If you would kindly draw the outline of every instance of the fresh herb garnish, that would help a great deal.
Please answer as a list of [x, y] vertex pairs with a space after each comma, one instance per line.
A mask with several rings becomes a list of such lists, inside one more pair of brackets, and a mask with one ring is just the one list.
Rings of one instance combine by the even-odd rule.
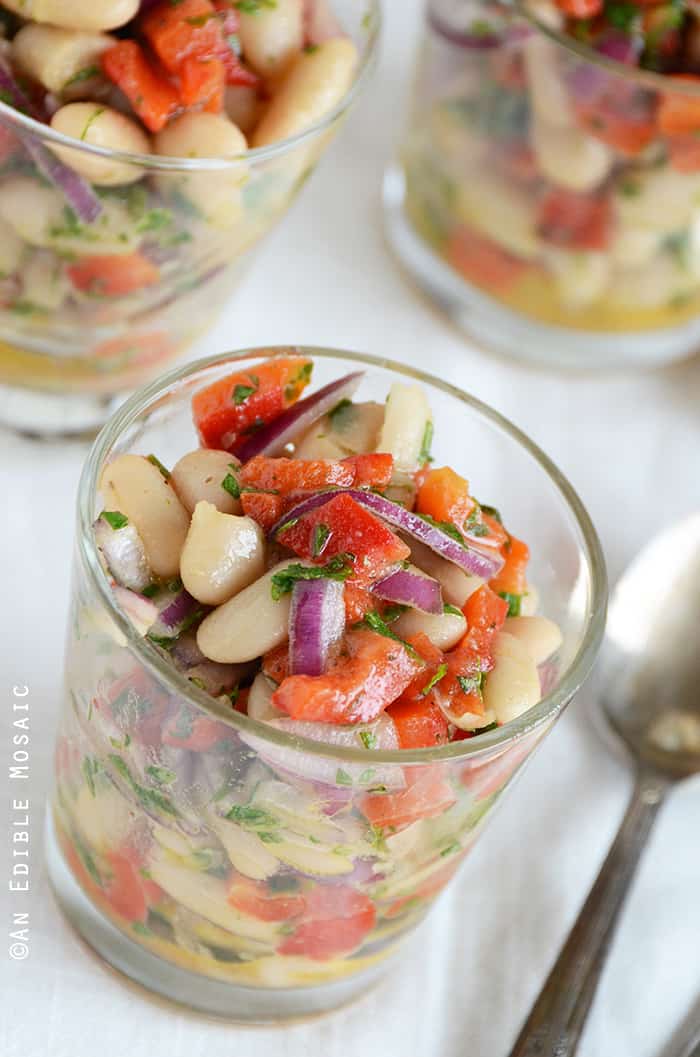
[[499, 524], [503, 524], [501, 515], [498, 509], [494, 507], [489, 505], [479, 504], [481, 511], [491, 517], [495, 519]]
[[176, 780], [177, 776], [175, 772], [168, 768], [155, 765], [149, 765], [146, 769], [146, 773], [155, 781], [159, 784], [166, 785], [170, 785]]
[[111, 511], [103, 510], [101, 516], [110, 526], [115, 531], [124, 527], [128, 524], [128, 517], [119, 511]]
[[238, 384], [233, 388], [232, 398], [234, 405], [239, 406], [247, 400], [252, 395], [256, 392], [259, 387], [259, 378], [253, 374], [248, 374], [251, 385]]
[[89, 756], [85, 756], [82, 762], [82, 771], [87, 785], [92, 796], [95, 797], [96, 793], [94, 777], [99, 770], [100, 766], [98, 761]]
[[328, 417], [335, 429], [341, 428], [340, 423], [345, 416], [347, 409], [353, 407], [352, 401], [348, 398], [344, 398], [329, 411]]
[[433, 461], [431, 453], [434, 432], [434, 428], [432, 420], [428, 419], [425, 426], [418, 460], [421, 465], [425, 465]]
[[362, 622], [364, 624], [373, 631], [396, 642], [401, 645], [414, 660], [424, 664], [424, 660], [411, 644], [402, 639], [394, 632], [391, 629], [376, 611], [370, 611], [364, 615]]
[[312, 555], [314, 558], [321, 556], [331, 534], [331, 529], [325, 524], [319, 523], [314, 526], [312, 541]]
[[265, 9], [275, 9], [277, 6], [277, 0], [236, 0], [234, 7], [242, 13], [256, 15]]
[[426, 697], [436, 684], [442, 680], [447, 673], [448, 669], [447, 663], [443, 661], [427, 684], [420, 690], [419, 695], [421, 697]]
[[481, 697], [484, 677], [484, 672], [480, 672], [474, 676], [458, 676], [457, 680], [463, 692], [468, 695], [475, 694]]
[[302, 580], [329, 579], [344, 582], [353, 572], [352, 562], [354, 557], [347, 553], [334, 556], [325, 566], [306, 566], [294, 563], [274, 574], [271, 580], [271, 595], [274, 601], [278, 601], [282, 596], [292, 591], [294, 584]]
[[447, 603], [443, 605], [443, 613], [461, 617], [464, 615], [462, 611], [457, 606]]
[[164, 813], [177, 818], [180, 813], [171, 800], [159, 791], [142, 786], [133, 776], [128, 766], [120, 756], [115, 754], [110, 754], [108, 758], [114, 768], [128, 784], [141, 802], [144, 807], [154, 807]]
[[84, 127], [79, 137], [81, 141], [84, 141], [90, 128], [94, 123], [105, 111], [105, 107], [98, 107], [90, 116], [86, 122]]
[[508, 617], [517, 617], [521, 614], [522, 595], [508, 592], [498, 592], [501, 598], [508, 602]]
[[440, 856], [443, 857], [454, 853], [460, 851], [462, 846], [457, 840], [453, 840], [452, 842], [440, 851]]
[[370, 750], [376, 748], [376, 735], [371, 730], [364, 730], [359, 732], [359, 737], [362, 742], [365, 749]]
[[386, 606], [382, 614], [382, 618], [386, 624], [390, 624], [396, 621], [409, 607], [398, 603]]
[[352, 777], [343, 768], [338, 768], [336, 772], [335, 780], [337, 785], [351, 786], [353, 783]]
[[162, 208], [154, 208], [146, 212], [135, 228], [138, 233], [144, 233], [161, 230], [171, 225], [173, 221], [173, 215], [170, 210]]
[[157, 468], [165, 480], [168, 481], [171, 475], [170, 472], [154, 454], [150, 454], [145, 458], [153, 465]]
[[236, 477], [232, 473], [228, 473], [221, 482], [221, 487], [227, 492], [236, 500], [240, 499], [241, 491], [240, 485]]
[[299, 394], [300, 389], [304, 387], [310, 380], [313, 372], [313, 364], [310, 362], [303, 365], [297, 373], [285, 387], [285, 399], [289, 402], [294, 401]]
[[98, 66], [93, 65], [80, 69], [63, 84], [61, 91], [62, 91], [74, 85], [82, 83], [87, 80], [100, 75], [100, 70]]
[[420, 518], [429, 524], [438, 529], [460, 544], [461, 546], [466, 548], [466, 542], [463, 535], [452, 522], [438, 521], [428, 514], [419, 514]]
[[234, 804], [226, 814], [226, 818], [247, 827], [256, 829], [261, 827], [267, 829], [274, 828], [279, 825], [278, 819], [271, 813], [263, 809], [247, 804]]

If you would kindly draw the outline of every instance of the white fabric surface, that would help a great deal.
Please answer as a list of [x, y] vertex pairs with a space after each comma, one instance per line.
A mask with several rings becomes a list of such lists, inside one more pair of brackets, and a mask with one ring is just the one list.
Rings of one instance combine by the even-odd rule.
[[[598, 869], [623, 809], [630, 773], [604, 749], [595, 732], [593, 689], [582, 692], [511, 793], [450, 891], [404, 952], [403, 960], [384, 985], [357, 1005], [324, 1020], [282, 1029], [236, 1029], [151, 1000], [90, 955], [57, 913], [46, 884], [41, 848], [43, 803], [48, 788], [54, 723], [61, 700], [61, 657], [74, 521], [74, 492], [86, 448], [82, 443], [44, 444], [1, 435], [0, 493], [6, 500], [0, 523], [0, 679], [3, 724], [8, 723], [11, 685], [29, 683], [32, 703], [32, 832], [31, 955], [25, 962], [9, 960], [5, 935], [17, 897], [0, 887], [0, 1053], [5, 1057], [346, 1057], [504, 1057]], [[380, 70], [368, 92], [294, 210], [263, 249], [250, 276], [197, 353], [268, 342], [328, 343], [408, 360], [467, 388], [509, 416], [551, 454], [577, 487], [601, 533], [613, 580], [649, 535], [676, 517], [700, 507], [700, 361], [655, 373], [591, 378], [540, 372], [493, 359], [469, 347], [404, 280], [382, 243], [379, 192], [382, 169], [399, 134], [419, 20], [418, 0], [394, 0], [390, 5]], [[653, 1057], [700, 992], [700, 826], [700, 784], [678, 788], [663, 812], [622, 921], [581, 1050], [581, 1057]], [[8, 783], [2, 762], [3, 812], [24, 787]]]

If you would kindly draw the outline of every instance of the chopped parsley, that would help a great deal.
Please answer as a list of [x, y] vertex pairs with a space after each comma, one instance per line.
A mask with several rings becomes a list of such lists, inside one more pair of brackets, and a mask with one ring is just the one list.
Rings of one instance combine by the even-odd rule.
[[457, 840], [453, 840], [452, 842], [440, 851], [440, 856], [445, 857], [449, 855], [457, 852], [461, 850], [462, 848], [461, 844]]
[[233, 388], [232, 398], [234, 405], [239, 406], [245, 402], [248, 398], [256, 392], [259, 387], [259, 379], [255, 374], [250, 374], [249, 377], [251, 384], [247, 385], [239, 383]]
[[153, 208], [146, 212], [137, 225], [135, 230], [139, 233], [143, 233], [161, 230], [171, 225], [173, 221], [173, 215], [170, 210], [162, 208]]
[[128, 517], [119, 511], [111, 511], [103, 510], [101, 516], [110, 526], [115, 531], [124, 527], [128, 524]]
[[221, 482], [221, 487], [235, 499], [238, 500], [241, 494], [241, 490], [240, 485], [236, 477], [232, 473], [228, 473]]
[[83, 129], [79, 137], [81, 141], [84, 141], [90, 128], [94, 123], [105, 111], [105, 107], [97, 107], [87, 120]]
[[156, 783], [164, 785], [169, 785], [176, 781], [177, 774], [172, 770], [165, 767], [154, 765], [150, 765], [146, 768], [146, 772]]
[[289, 402], [294, 401], [299, 394], [300, 389], [304, 387], [310, 380], [313, 372], [313, 364], [310, 362], [303, 365], [296, 374], [286, 386], [284, 391], [285, 399]]
[[391, 629], [376, 611], [370, 611], [364, 615], [362, 622], [371, 630], [400, 644], [413, 659], [424, 665], [424, 660], [411, 644], [401, 638], [394, 632]]
[[358, 736], [362, 742], [365, 749], [370, 750], [376, 748], [376, 737], [373, 731], [367, 730], [360, 731]]
[[180, 813], [170, 799], [158, 790], [145, 787], [136, 781], [124, 760], [119, 755], [110, 754], [108, 758], [113, 767], [128, 784], [144, 807], [154, 807], [164, 813], [177, 818]]
[[474, 676], [458, 676], [457, 680], [463, 692], [468, 695], [474, 694], [480, 697], [482, 693], [484, 673], [480, 672]]
[[508, 592], [498, 592], [501, 598], [508, 602], [508, 617], [517, 617], [521, 614], [522, 595]]
[[245, 14], [258, 15], [263, 9], [275, 9], [277, 6], [277, 0], [236, 0], [234, 7], [241, 12]]
[[317, 557], [321, 556], [331, 534], [331, 529], [325, 524], [319, 523], [314, 526], [312, 541], [312, 556]]
[[171, 475], [170, 472], [154, 454], [150, 454], [146, 457], [148, 461], [157, 468], [165, 480], [168, 481]]
[[490, 505], [478, 504], [482, 512], [495, 519], [499, 524], [503, 524], [502, 518], [500, 513], [498, 509]]
[[344, 398], [329, 411], [328, 417], [335, 429], [342, 428], [341, 423], [345, 417], [348, 409], [353, 407], [352, 401], [350, 399]]
[[382, 618], [386, 624], [390, 624], [396, 621], [409, 607], [398, 603], [396, 603], [385, 607]]
[[434, 432], [434, 428], [432, 420], [428, 419], [425, 426], [418, 460], [421, 465], [425, 465], [433, 461], [431, 453]]
[[463, 535], [455, 525], [450, 522], [438, 521], [427, 514], [419, 514], [420, 518], [429, 524], [438, 529], [460, 544], [461, 546], [466, 548], [466, 542]]
[[79, 70], [64, 83], [61, 90], [64, 91], [71, 86], [82, 83], [92, 78], [100, 75], [100, 70], [98, 66], [92, 65]]
[[419, 697], [426, 697], [436, 684], [442, 680], [447, 673], [448, 669], [447, 662], [442, 662], [430, 680], [420, 691]]
[[294, 584], [302, 580], [329, 579], [344, 582], [352, 573], [352, 555], [346, 553], [337, 555], [324, 566], [306, 566], [294, 563], [274, 574], [271, 580], [271, 594], [274, 601], [278, 601], [282, 596], [292, 591]]
[[337, 785], [351, 786], [353, 783], [352, 777], [342, 768], [338, 768], [336, 772], [335, 781]]
[[462, 617], [464, 615], [462, 611], [457, 606], [447, 603], [443, 605], [443, 613], [446, 614]]
[[89, 756], [85, 756], [82, 762], [82, 771], [87, 785], [92, 796], [95, 797], [96, 793], [95, 784], [94, 780], [100, 766], [98, 761]]

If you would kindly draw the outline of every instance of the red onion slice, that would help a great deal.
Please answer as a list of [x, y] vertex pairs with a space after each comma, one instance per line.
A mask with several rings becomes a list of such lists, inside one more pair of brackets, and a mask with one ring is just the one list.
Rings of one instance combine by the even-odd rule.
[[97, 548], [102, 556], [110, 574], [119, 585], [132, 591], [141, 592], [151, 584], [152, 576], [142, 541], [134, 525], [128, 522], [123, 528], [113, 529], [104, 517], [100, 516], [95, 522], [93, 526]]
[[443, 613], [443, 601], [440, 583], [412, 564], [407, 568], [398, 570], [373, 585], [372, 592], [382, 599], [391, 602], [409, 606], [427, 613], [439, 615]]
[[[86, 223], [92, 223], [102, 211], [101, 202], [89, 184], [77, 173], [62, 162], [32, 133], [23, 130], [18, 133], [25, 148], [42, 174], [62, 193], [79, 218]], [[17, 81], [10, 65], [4, 58], [0, 57], [0, 88], [8, 94], [17, 109], [38, 120], [43, 119]]]
[[349, 399], [356, 391], [364, 374], [362, 370], [345, 376], [329, 384], [285, 410], [276, 418], [258, 431], [249, 439], [238, 453], [241, 462], [245, 462], [259, 454], [273, 456], [282, 454], [286, 445], [311, 427], [313, 423], [331, 410], [344, 399]]
[[454, 563], [470, 574], [488, 581], [496, 576], [505, 562], [499, 552], [486, 553], [468, 545], [463, 546], [455, 539], [414, 513], [376, 493], [357, 489], [334, 489], [314, 494], [298, 504], [284, 515], [271, 530], [270, 536], [274, 537], [285, 524], [323, 505], [336, 495], [341, 493], [350, 497], [376, 514], [385, 521], [423, 543], [440, 556]]
[[344, 583], [329, 579], [295, 582], [292, 594], [289, 622], [289, 670], [291, 675], [304, 675], [315, 676], [323, 674], [326, 670], [330, 652], [343, 635], [345, 624]]
[[158, 600], [158, 618], [150, 631], [151, 637], [156, 640], [169, 640], [162, 644], [169, 648], [171, 639], [173, 644], [180, 634], [191, 626], [198, 610], [206, 611], [183, 587], [174, 592], [169, 592], [165, 598]]
[[113, 588], [116, 601], [127, 616], [139, 634], [143, 636], [151, 629], [158, 616], [158, 611], [156, 606], [151, 600], [124, 587], [118, 585]]

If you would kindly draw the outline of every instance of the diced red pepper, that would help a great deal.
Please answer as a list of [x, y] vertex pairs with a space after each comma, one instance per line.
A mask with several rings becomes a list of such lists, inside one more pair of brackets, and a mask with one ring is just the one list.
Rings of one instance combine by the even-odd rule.
[[378, 717], [389, 704], [397, 699], [424, 666], [423, 662], [398, 642], [369, 630], [359, 629], [347, 632], [343, 650], [330, 670], [321, 676], [294, 675], [284, 679], [272, 697], [273, 704], [295, 719], [340, 724], [370, 722]]
[[634, 88], [627, 89], [616, 79], [613, 85], [601, 95], [597, 95], [589, 100], [574, 100], [573, 104], [578, 120], [591, 136], [597, 138], [625, 156], [634, 157], [646, 148], [657, 135], [655, 111], [656, 101], [651, 93], [638, 91]]
[[393, 902], [383, 912], [383, 917], [391, 919], [399, 916], [410, 907], [415, 906], [416, 902], [433, 898], [442, 890], [458, 869], [462, 860], [462, 856], [453, 855], [443, 867], [431, 874], [429, 878], [417, 887], [411, 894], [400, 897]]
[[700, 172], [700, 138], [697, 134], [671, 135], [666, 138], [666, 143], [671, 167], [680, 172]]
[[152, 132], [160, 131], [171, 117], [182, 107], [176, 86], [170, 82], [164, 72], [160, 73], [149, 62], [143, 50], [138, 43], [132, 40], [121, 40], [102, 53], [100, 62], [105, 76], [119, 87], [145, 126]]
[[483, 674], [491, 670], [494, 664], [493, 643], [496, 634], [504, 624], [508, 611], [508, 602], [501, 598], [488, 586], [484, 585], [471, 595], [463, 608], [467, 624], [467, 632], [455, 649], [446, 655], [447, 673], [434, 689], [433, 694], [440, 705], [457, 716], [471, 714], [483, 717], [485, 710], [481, 689]]
[[502, 551], [505, 563], [499, 574], [488, 583], [491, 589], [497, 593], [505, 593], [517, 595], [525, 594], [527, 587], [526, 570], [530, 555], [527, 544], [511, 535], [503, 546]]
[[[336, 495], [323, 505], [301, 517], [278, 534], [279, 542], [301, 557], [317, 564], [324, 564], [336, 556], [345, 554], [353, 556], [348, 560], [352, 566], [352, 581], [358, 586], [365, 587], [378, 579], [398, 563], [408, 558], [410, 550], [382, 521], [350, 497], [341, 493]], [[320, 541], [318, 526], [323, 526], [322, 547]]]
[[128, 857], [115, 851], [107, 853], [105, 857], [109, 867], [110, 875], [105, 882], [105, 891], [108, 902], [114, 911], [121, 917], [130, 922], [144, 921], [147, 915], [148, 908], [141, 878], [136, 867], [132, 863]]
[[230, 739], [233, 731], [224, 724], [201, 715], [195, 715], [189, 707], [183, 706], [177, 714], [166, 722], [163, 728], [162, 743], [173, 747], [202, 752], [209, 751], [214, 745], [223, 740]]
[[73, 284], [77, 289], [95, 296], [122, 296], [158, 283], [160, 279], [160, 272], [156, 265], [146, 257], [139, 253], [134, 253], [129, 255], [105, 255], [85, 256], [69, 266], [67, 270]]
[[387, 453], [367, 453], [348, 457], [342, 460], [343, 465], [351, 467], [354, 473], [354, 488], [366, 488], [384, 489], [390, 484], [393, 472], [393, 456]]
[[208, 59], [220, 54], [222, 43], [222, 25], [216, 10], [210, 0], [165, 0], [145, 13], [139, 21], [141, 31], [162, 64], [171, 73], [179, 73], [185, 59], [193, 56], [200, 59]]
[[289, 648], [287, 642], [265, 653], [262, 662], [262, 669], [265, 675], [267, 676], [279, 685], [289, 675]]
[[306, 907], [303, 918], [293, 933], [285, 937], [278, 948], [278, 952], [285, 955], [299, 955], [316, 960], [325, 960], [348, 954], [357, 948], [375, 925], [376, 915], [374, 905], [368, 896], [354, 888], [341, 884], [321, 885], [317, 884], [306, 897]]
[[274, 358], [255, 366], [248, 371], [239, 371], [215, 382], [197, 392], [192, 399], [193, 419], [203, 446], [235, 452], [260, 427], [274, 420], [288, 407], [295, 403], [311, 379], [312, 361], [300, 356]]
[[400, 749], [414, 749], [443, 744], [448, 741], [448, 723], [433, 694], [430, 684], [441, 676], [441, 665], [445, 664], [442, 651], [435, 647], [425, 634], [420, 633], [411, 637], [409, 641], [426, 663], [423, 671], [419, 672], [397, 701], [387, 709], [387, 714], [394, 721]]
[[360, 622], [368, 612], [377, 611], [381, 614], [383, 607], [383, 603], [367, 589], [359, 587], [351, 582], [346, 582], [344, 594], [346, 623], [350, 625]]
[[584, 194], [560, 188], [549, 190], [540, 201], [537, 226], [540, 237], [551, 244], [577, 250], [605, 250], [610, 242], [613, 217], [610, 199], [607, 194]]
[[225, 70], [223, 62], [217, 58], [202, 60], [193, 56], [184, 60], [180, 72], [180, 95], [183, 106], [190, 108], [198, 107], [210, 113], [220, 113], [224, 108]]
[[523, 275], [530, 269], [531, 265], [500, 247], [493, 241], [465, 227], [460, 227], [454, 232], [447, 245], [445, 254], [448, 261], [463, 277], [479, 286], [497, 293], [507, 293]]
[[453, 523], [460, 531], [477, 506], [469, 493], [469, 483], [448, 466], [429, 470], [416, 498], [416, 508], [419, 513], [427, 514], [436, 521]]
[[603, 0], [556, 0], [556, 4], [559, 9], [568, 16], [574, 19], [585, 19], [592, 18], [599, 14], [603, 8]]
[[239, 24], [240, 20], [238, 10], [231, 5], [231, 0], [212, 0], [220, 20], [223, 44], [223, 50], [219, 57], [224, 63], [226, 71], [226, 83], [230, 85], [257, 87], [260, 83], [260, 78], [243, 64], [240, 57], [240, 45], [238, 39]]
[[361, 798], [359, 808], [371, 824], [380, 827], [404, 827], [420, 819], [434, 817], [442, 814], [455, 803], [456, 797], [452, 788], [446, 780], [443, 765], [432, 765], [404, 768], [406, 787], [398, 792], [375, 794], [368, 794]]
[[264, 493], [245, 493], [241, 493], [241, 502], [244, 513], [258, 523], [265, 533], [269, 532], [281, 517], [284, 511], [284, 502], [281, 496]]
[[680, 135], [696, 133], [700, 130], [700, 99], [697, 94], [693, 95], [673, 91], [674, 81], [700, 87], [700, 77], [689, 74], [668, 75], [669, 90], [661, 93], [657, 113], [657, 121], [659, 130], [666, 135]]
[[229, 904], [243, 913], [263, 921], [280, 922], [296, 918], [303, 914], [306, 908], [306, 899], [301, 893], [289, 892], [274, 893], [264, 882], [258, 882], [238, 875], [229, 890], [228, 897]]
[[341, 460], [308, 460], [284, 458], [272, 458], [260, 455], [248, 461], [242, 469], [240, 475], [241, 484], [284, 494], [297, 491], [316, 491], [328, 488], [385, 487], [390, 482], [393, 469], [393, 457], [387, 454], [372, 454], [351, 457]]

